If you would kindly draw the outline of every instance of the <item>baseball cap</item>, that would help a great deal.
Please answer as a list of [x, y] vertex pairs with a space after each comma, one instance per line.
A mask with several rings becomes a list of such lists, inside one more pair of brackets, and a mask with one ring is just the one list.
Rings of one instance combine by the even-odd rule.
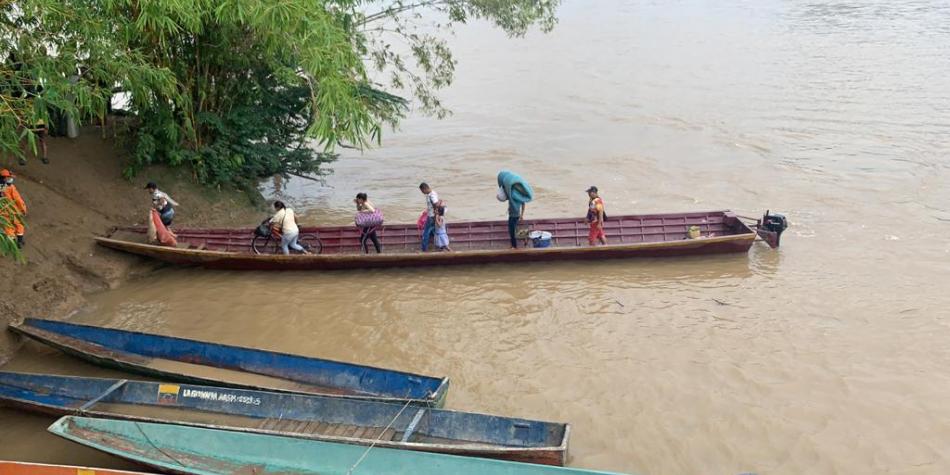
[[595, 186], [591, 186], [585, 191], [588, 192], [598, 192], [598, 188]]

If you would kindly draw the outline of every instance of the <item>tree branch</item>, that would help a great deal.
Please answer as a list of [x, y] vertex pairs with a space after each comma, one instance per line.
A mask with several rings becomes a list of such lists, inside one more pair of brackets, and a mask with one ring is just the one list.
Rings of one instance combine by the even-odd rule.
[[447, 4], [452, 3], [452, 0], [429, 0], [407, 5], [403, 5], [395, 8], [391, 8], [368, 15], [362, 21], [356, 25], [363, 26], [371, 22], [388, 17], [391, 17], [407, 11], [422, 7], [434, 6], [440, 4]]
[[285, 171], [287, 174], [312, 181], [320, 183], [322, 183], [322, 180], [309, 176], [294, 172], [290, 171]]

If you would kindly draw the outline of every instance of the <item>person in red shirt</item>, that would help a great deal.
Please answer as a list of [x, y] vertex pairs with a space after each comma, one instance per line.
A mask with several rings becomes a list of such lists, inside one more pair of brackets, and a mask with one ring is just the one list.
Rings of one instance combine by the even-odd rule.
[[27, 213], [27, 208], [24, 201], [13, 183], [15, 175], [7, 169], [2, 169], [0, 172], [0, 195], [10, 200], [19, 216], [5, 216], [12, 226], [6, 226], [4, 230], [4, 234], [16, 239], [21, 248], [24, 244], [25, 227], [21, 218]]
[[589, 206], [586, 220], [590, 227], [589, 236], [589, 245], [594, 246], [598, 240], [602, 244], [606, 245], [607, 243], [604, 227], [605, 211], [603, 199], [599, 197], [597, 186], [592, 186], [586, 190], [589, 197]]

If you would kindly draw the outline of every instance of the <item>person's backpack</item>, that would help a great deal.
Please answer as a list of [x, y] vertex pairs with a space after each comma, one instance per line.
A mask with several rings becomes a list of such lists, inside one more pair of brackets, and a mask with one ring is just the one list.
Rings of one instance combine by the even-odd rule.
[[256, 227], [254, 231], [254, 235], [262, 237], [266, 237], [271, 235], [270, 217], [263, 221]]
[[[593, 221], [596, 217], [596, 216], [593, 211], [589, 209], [588, 211], [587, 218], [588, 221]], [[606, 207], [604, 204], [603, 216], [603, 220], [606, 221], [608, 218], [606, 211]]]

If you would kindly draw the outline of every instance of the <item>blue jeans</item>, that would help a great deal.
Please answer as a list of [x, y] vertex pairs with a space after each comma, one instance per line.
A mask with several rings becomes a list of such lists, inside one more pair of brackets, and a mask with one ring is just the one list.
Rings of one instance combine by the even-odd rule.
[[520, 220], [520, 216], [509, 216], [508, 223], [508, 230], [510, 239], [510, 243], [512, 248], [517, 248], [517, 244], [516, 235], [517, 226]]
[[425, 224], [422, 234], [421, 249], [423, 252], [427, 251], [429, 244], [430, 240], [434, 234], [435, 228], [435, 217], [428, 217]]
[[288, 255], [289, 253], [289, 247], [299, 252], [303, 252], [305, 249], [297, 243], [299, 232], [295, 233], [286, 233], [282, 234], [281, 239], [281, 248], [283, 254]]
[[163, 210], [159, 212], [161, 221], [166, 227], [171, 225], [175, 214], [174, 208], [168, 206]]

